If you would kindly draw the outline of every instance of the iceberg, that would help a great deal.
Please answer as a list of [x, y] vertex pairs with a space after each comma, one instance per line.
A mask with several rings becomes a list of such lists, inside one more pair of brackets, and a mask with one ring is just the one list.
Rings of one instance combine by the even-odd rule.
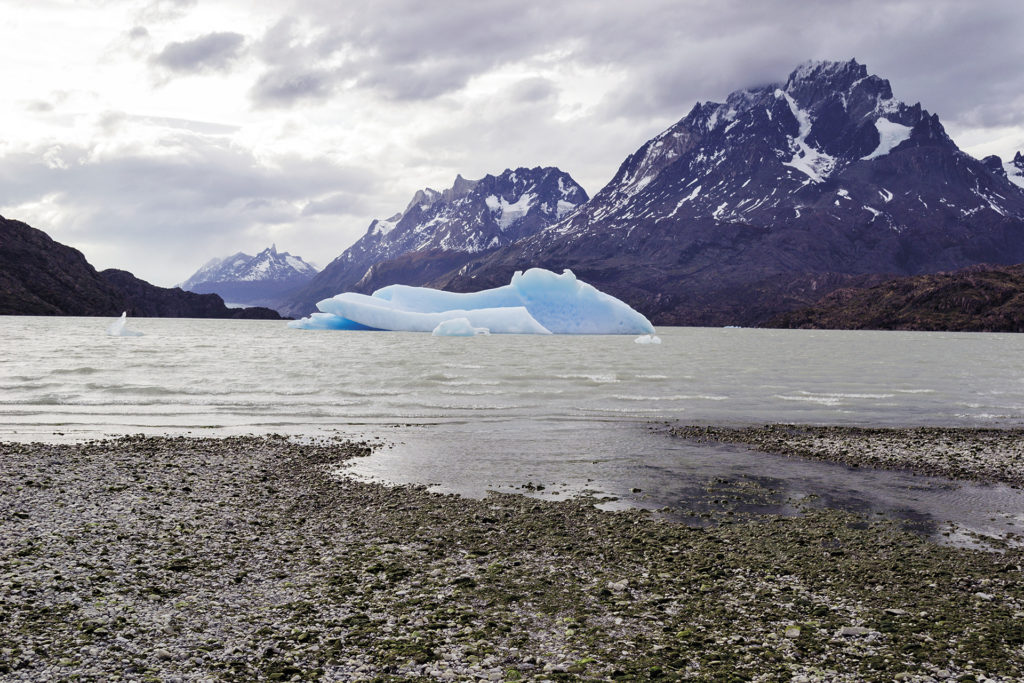
[[320, 301], [317, 305], [320, 312], [287, 324], [295, 329], [366, 329], [427, 332], [446, 335], [453, 331], [485, 328], [492, 334], [653, 334], [655, 330], [647, 318], [623, 302], [577, 279], [569, 269], [559, 275], [540, 267], [513, 274], [510, 285], [469, 293], [459, 293], [405, 285], [389, 285], [369, 295], [348, 292]]
[[130, 337], [139, 336], [143, 336], [142, 332], [126, 329], [126, 312], [123, 312], [120, 318], [111, 323], [106, 331], [109, 336]]
[[441, 322], [432, 332], [432, 336], [477, 336], [490, 334], [489, 328], [473, 327], [470, 321], [466, 318], [454, 318]]

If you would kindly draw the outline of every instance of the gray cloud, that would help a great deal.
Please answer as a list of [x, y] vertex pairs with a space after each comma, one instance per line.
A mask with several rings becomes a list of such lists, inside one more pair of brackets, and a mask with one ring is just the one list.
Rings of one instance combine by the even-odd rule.
[[151, 63], [174, 73], [195, 73], [227, 70], [241, 54], [246, 38], [241, 34], [230, 32], [218, 32], [205, 35], [189, 41], [171, 43], [165, 46], [161, 52], [151, 58]]
[[291, 106], [302, 101], [326, 100], [333, 94], [338, 82], [337, 74], [325, 69], [311, 69], [299, 67], [277, 67], [263, 74], [254, 85], [251, 91], [252, 98], [258, 106]]
[[[599, 115], [643, 120], [681, 117], [695, 101], [722, 98], [734, 89], [782, 80], [794, 66], [808, 59], [860, 59], [873, 72], [891, 79], [898, 96], [922, 103], [951, 121], [1024, 124], [1024, 110], [1013, 100], [1024, 90], [1024, 40], [1024, 9], [1017, 0], [995, 0], [981, 4], [950, 0], [849, 0], [818, 2], [720, 0], [714, 3], [656, 0], [596, 5], [586, 0], [539, 4], [517, 0], [450, 0], [442, 8], [413, 0], [378, 0], [338, 4], [324, 0], [298, 0], [289, 12], [289, 19], [271, 28], [263, 38], [261, 56], [271, 69], [301, 65], [318, 75], [316, 94], [322, 99], [344, 86], [362, 88], [396, 101], [427, 100], [461, 90], [472, 78], [507, 63], [542, 63], [553, 55], [562, 63], [619, 70], [627, 75], [628, 86], [613, 95]], [[307, 88], [276, 90], [280, 100], [307, 97]]]
[[[29, 215], [16, 216], [49, 233], [54, 239], [80, 247], [97, 267], [147, 265], [141, 276], [165, 286], [181, 280], [209, 256], [271, 243], [305, 245], [307, 253], [310, 240], [335, 246], [339, 228], [303, 216], [303, 208], [315, 203], [331, 204], [340, 193], [350, 198], [346, 207], [334, 204], [331, 214], [335, 222], [346, 215], [351, 223], [365, 228], [367, 208], [359, 198], [374, 194], [379, 180], [371, 170], [340, 165], [328, 160], [280, 154], [266, 163], [234, 145], [184, 130], [170, 130], [161, 142], [165, 148], [179, 150], [177, 154], [154, 157], [139, 153], [94, 160], [93, 150], [70, 145], [54, 146], [0, 157], [0, 208], [50, 203], [67, 217], [50, 226]], [[357, 236], [354, 232], [337, 246], [339, 254], [345, 243]]]

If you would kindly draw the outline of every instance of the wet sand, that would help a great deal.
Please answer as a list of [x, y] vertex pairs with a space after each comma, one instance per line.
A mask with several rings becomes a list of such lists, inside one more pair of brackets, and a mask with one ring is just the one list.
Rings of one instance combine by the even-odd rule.
[[[829, 510], [808, 510], [802, 517], [735, 519], [724, 513], [715, 525], [698, 529], [657, 519], [642, 511], [602, 512], [586, 500], [550, 502], [508, 494], [476, 500], [332, 477], [341, 461], [368, 453], [373, 444], [337, 441], [301, 445], [278, 437], [214, 439], [129, 437], [79, 445], [0, 444], [0, 677], [11, 680], [640, 680], [1016, 680], [1024, 676], [1024, 550], [1010, 548], [981, 551], [940, 546], [889, 523]], [[770, 427], [758, 437], [766, 447], [777, 441], [797, 455], [905, 467], [943, 467], [946, 475], [1020, 482], [1019, 432], [996, 437], [961, 430], [941, 458], [929, 447], [909, 448], [924, 436], [913, 430], [808, 433], [806, 428]], [[731, 431], [681, 432], [687, 438], [756, 438]], [[991, 466], [985, 454], [997, 440], [1008, 457]]]

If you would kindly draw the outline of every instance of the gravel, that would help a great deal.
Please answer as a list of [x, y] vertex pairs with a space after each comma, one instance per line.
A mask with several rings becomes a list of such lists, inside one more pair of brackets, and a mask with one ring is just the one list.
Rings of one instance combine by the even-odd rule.
[[371, 443], [334, 441], [298, 443], [276, 436], [212, 439], [136, 437], [77, 444], [0, 444], [0, 678], [17, 681], [84, 680], [658, 680], [851, 681], [1018, 680], [1024, 677], [1024, 557], [1021, 550], [984, 551], [940, 546], [890, 524], [831, 510], [809, 510], [801, 517], [722, 518], [716, 526], [695, 528], [654, 518], [641, 511], [603, 512], [586, 499], [551, 502], [502, 493], [477, 500], [435, 494], [418, 487], [391, 487], [332, 476], [342, 461], [370, 453]]

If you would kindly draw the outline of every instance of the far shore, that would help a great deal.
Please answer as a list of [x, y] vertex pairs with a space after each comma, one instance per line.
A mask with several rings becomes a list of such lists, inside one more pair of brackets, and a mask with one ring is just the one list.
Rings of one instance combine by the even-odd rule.
[[[901, 529], [897, 523], [832, 510], [808, 509], [799, 517], [720, 518], [713, 526], [695, 528], [658, 519], [640, 510], [604, 512], [586, 498], [555, 502], [498, 493], [479, 500], [436, 494], [416, 486], [389, 487], [331, 475], [341, 462], [371, 452], [371, 443], [337, 440], [301, 443], [279, 436], [212, 439], [132, 436], [78, 444], [0, 443], [0, 678], [7, 680], [216, 680], [461, 681], [465, 680], [1008, 681], [1024, 678], [1024, 550], [1005, 544], [985, 550], [946, 547]], [[747, 443], [764, 451], [1021, 485], [1021, 430], [869, 429], [772, 425], [759, 428], [682, 427], [678, 437]]]

